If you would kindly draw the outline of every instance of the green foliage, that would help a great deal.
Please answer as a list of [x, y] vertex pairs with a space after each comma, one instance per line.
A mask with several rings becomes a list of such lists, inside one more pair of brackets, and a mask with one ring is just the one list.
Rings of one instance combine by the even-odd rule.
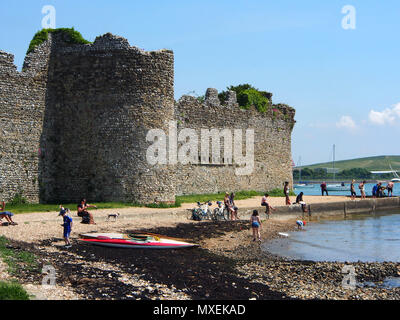
[[10, 248], [8, 245], [8, 240], [4, 237], [0, 235], [0, 257], [8, 266], [8, 272], [13, 275], [17, 275], [23, 270], [34, 270], [38, 268], [38, 266], [35, 255], [27, 251], [22, 251], [24, 250]]
[[[339, 172], [335, 174], [335, 178], [339, 179], [344, 179], [348, 180], [353, 179], [372, 179], [373, 177], [369, 170], [362, 168], [352, 168], [350, 169], [346, 169]], [[327, 173], [327, 170], [322, 168], [317, 168], [313, 169], [306, 167], [301, 170], [301, 180], [314, 180], [329, 179], [333, 179], [333, 173]], [[298, 168], [293, 171], [293, 180], [299, 180], [300, 176], [300, 172]], [[392, 178], [392, 174], [387, 174], [379, 176], [384, 179]]]
[[21, 285], [15, 282], [6, 282], [0, 281], [0, 301], [3, 300], [29, 300], [29, 296], [27, 292], [25, 291]]
[[19, 189], [10, 202], [9, 205], [13, 206], [18, 205], [28, 204], [27, 203], [26, 197], [25, 199], [23, 195], [23, 190], [21, 189]]
[[[178, 196], [176, 198], [178, 202], [185, 203], [195, 203], [200, 202], [202, 203], [208, 201], [222, 201], [226, 195], [223, 191], [219, 193], [209, 194], [197, 194]], [[284, 197], [283, 187], [280, 189], [275, 189], [268, 191], [264, 192], [256, 191], [241, 191], [235, 192], [235, 200], [242, 200], [251, 198], [256, 197], [262, 197], [266, 193], [268, 193], [270, 197]], [[290, 193], [291, 196], [295, 196], [295, 192], [294, 194], [292, 190]]]
[[254, 107], [260, 112], [266, 112], [270, 103], [268, 99], [261, 94], [260, 92], [255, 89], [249, 89], [242, 91], [237, 97], [237, 99], [240, 107], [245, 108], [243, 109], [248, 109], [252, 106], [256, 106]]
[[89, 41], [85, 40], [81, 34], [73, 28], [59, 28], [57, 29], [43, 29], [35, 34], [35, 35], [30, 43], [27, 53], [28, 54], [31, 52], [38, 46], [47, 40], [48, 40], [48, 35], [49, 33], [60, 34], [60, 33], [65, 35], [63, 39], [66, 42], [70, 44], [86, 44], [90, 43]]
[[226, 100], [228, 91], [232, 91], [236, 92], [237, 97], [237, 101], [240, 107], [244, 109], [249, 109], [253, 104], [259, 112], [266, 112], [271, 104], [271, 100], [272, 94], [268, 92], [259, 90], [249, 84], [241, 84], [237, 86], [231, 86], [227, 88], [227, 91], [222, 91], [218, 96], [222, 105]]

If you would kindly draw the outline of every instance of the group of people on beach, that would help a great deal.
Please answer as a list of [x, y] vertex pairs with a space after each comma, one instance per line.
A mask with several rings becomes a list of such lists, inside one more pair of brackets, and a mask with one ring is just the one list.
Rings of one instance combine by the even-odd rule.
[[[378, 198], [386, 196], [391, 197], [393, 196], [393, 192], [394, 184], [392, 181], [389, 181], [385, 187], [382, 182], [379, 182], [373, 186], [372, 191], [372, 197], [374, 198]], [[357, 182], [353, 179], [350, 184], [350, 196], [353, 201], [357, 196], [355, 184]], [[358, 188], [360, 191], [361, 199], [365, 199], [366, 197], [365, 187], [366, 181], [364, 180], [358, 184]], [[328, 197], [328, 192], [326, 182], [323, 182], [320, 186], [322, 195], [323, 197], [325, 193]], [[387, 191], [387, 195], [385, 194], [385, 190]], [[342, 183], [342, 186], [344, 186], [344, 183]]]
[[[70, 236], [72, 230], [73, 220], [71, 216], [71, 212], [69, 208], [65, 208], [60, 204], [60, 209], [59, 216], [63, 216], [63, 224], [60, 225], [64, 228], [63, 236], [65, 241], [66, 248], [71, 247]], [[94, 205], [89, 205], [86, 201], [86, 199], [81, 199], [80, 203], [77, 206], [77, 215], [82, 218], [82, 223], [87, 224], [95, 224], [93, 214], [88, 211], [88, 208], [98, 208]], [[3, 200], [0, 207], [0, 226], [18, 225], [18, 223], [14, 222], [12, 218], [14, 216], [13, 212], [5, 211], [6, 204]], [[6, 222], [1, 221], [5, 218]]]

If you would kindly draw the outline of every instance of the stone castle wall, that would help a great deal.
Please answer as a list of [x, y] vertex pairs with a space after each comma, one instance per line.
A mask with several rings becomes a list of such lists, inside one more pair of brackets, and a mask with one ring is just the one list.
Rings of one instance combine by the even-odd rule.
[[21, 191], [28, 200], [35, 202], [39, 202], [39, 168], [40, 138], [42, 133], [43, 115], [45, 107], [48, 60], [50, 52], [49, 44], [47, 43], [39, 47], [35, 53], [29, 54], [26, 58], [23, 72], [18, 72], [14, 62], [14, 56], [10, 54], [0, 51], [0, 200], [8, 200]]
[[[224, 155], [225, 140], [221, 137], [220, 144], [220, 164], [216, 164], [212, 156], [212, 148], [211, 139], [208, 147], [210, 151], [209, 164], [205, 164], [200, 158], [197, 164], [192, 163], [184, 165], [178, 165], [176, 176], [176, 191], [178, 195], [185, 194], [193, 194], [227, 192], [246, 190], [266, 191], [276, 188], [282, 188], [285, 181], [292, 183], [291, 150], [291, 134], [294, 122], [294, 112], [292, 108], [277, 106], [270, 108], [268, 113], [260, 113], [253, 108], [249, 110], [242, 109], [237, 105], [235, 93], [231, 91], [225, 104], [221, 105], [218, 99], [218, 92], [214, 89], [208, 89], [205, 102], [201, 103], [194, 97], [184, 96], [177, 102], [175, 117], [178, 123], [178, 131], [184, 128], [196, 129], [197, 135], [201, 138], [201, 129], [218, 129], [221, 134], [225, 128], [229, 130], [234, 138], [234, 129], [241, 129], [242, 135], [242, 154], [246, 155], [246, 129], [254, 129], [254, 169], [251, 174], [239, 175], [236, 170], [238, 166], [234, 158], [225, 160]], [[233, 150], [237, 147], [233, 141]], [[199, 142], [199, 153], [201, 153], [201, 147]], [[274, 107], [276, 115], [272, 114]]]
[[69, 46], [53, 36], [53, 44], [55, 48], [52, 52], [49, 71], [48, 93], [44, 118], [45, 123], [41, 144], [44, 151], [41, 182], [46, 186], [43, 201], [78, 201], [83, 196], [95, 201], [136, 201], [140, 202], [167, 201], [174, 201], [175, 191], [171, 182], [171, 171], [164, 167], [150, 168], [145, 158], [146, 136], [148, 130], [154, 128], [165, 129], [172, 118], [174, 101], [173, 92], [174, 77], [173, 70], [173, 55], [171, 51], [145, 52], [130, 46], [126, 39], [107, 34], [97, 38], [93, 44], [85, 45]]
[[[172, 51], [166, 50], [147, 52], [131, 46], [126, 39], [108, 34], [98, 37], [93, 44], [81, 45], [68, 45], [64, 34], [49, 34], [49, 39], [27, 55], [22, 72], [17, 72], [12, 55], [0, 51], [0, 199], [9, 200], [20, 190], [29, 201], [54, 203], [78, 201], [82, 196], [91, 201], [173, 202], [176, 194], [247, 190], [268, 190], [282, 185], [283, 181], [291, 181], [291, 132], [294, 122], [294, 109], [278, 106], [280, 110], [278, 118], [269, 113], [262, 114], [254, 110], [242, 110], [238, 107], [234, 93], [229, 94], [225, 105], [220, 105], [216, 90], [208, 90], [205, 103], [200, 103], [193, 97], [184, 96], [178, 102], [174, 102], [174, 57]], [[201, 128], [211, 128], [243, 129], [243, 140], [246, 129], [255, 128], [255, 171], [249, 176], [235, 176], [235, 164], [208, 165], [204, 164], [161, 164], [152, 167], [146, 160], [146, 151], [151, 143], [145, 140], [149, 129], [160, 129], [168, 132], [171, 121], [176, 121], [178, 129], [193, 128], [200, 132]]]

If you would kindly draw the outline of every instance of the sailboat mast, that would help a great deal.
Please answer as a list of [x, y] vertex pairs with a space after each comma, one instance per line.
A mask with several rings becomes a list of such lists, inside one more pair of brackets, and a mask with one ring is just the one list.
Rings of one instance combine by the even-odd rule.
[[333, 146], [333, 179], [335, 182], [335, 143]]

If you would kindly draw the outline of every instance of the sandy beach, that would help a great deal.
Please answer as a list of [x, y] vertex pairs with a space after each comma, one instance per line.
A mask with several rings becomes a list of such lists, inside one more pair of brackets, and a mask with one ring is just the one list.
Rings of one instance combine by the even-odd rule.
[[[394, 299], [400, 299], [400, 289], [361, 287], [349, 290], [342, 287], [343, 275], [341, 271], [345, 264], [332, 262], [288, 261], [262, 251], [259, 243], [253, 243], [248, 220], [215, 222], [207, 221], [195, 222], [187, 219], [184, 213], [189, 208], [193, 208], [194, 204], [184, 204], [181, 208], [162, 209], [138, 208], [92, 210], [97, 225], [83, 225], [73, 210], [74, 225], [71, 237], [74, 246], [65, 250], [62, 236], [61, 217], [57, 217], [57, 212], [20, 214], [13, 217], [18, 226], [0, 227], [0, 235], [9, 239], [9, 247], [18, 250], [30, 251], [37, 257], [38, 269], [21, 271], [16, 277], [36, 299], [163, 299], [167, 300], [212, 299]], [[171, 251], [111, 249], [78, 244], [79, 233], [95, 232], [127, 232], [146, 231], [190, 240], [199, 244], [198, 248]], [[389, 276], [400, 276], [400, 267], [398, 263], [358, 263], [352, 263], [356, 270], [358, 283], [369, 281], [378, 282]], [[295, 219], [280, 220], [272, 218], [263, 222], [262, 234], [263, 242], [278, 237], [278, 232], [295, 231]], [[41, 286], [43, 275], [41, 271], [44, 265], [50, 265], [56, 269], [56, 285], [47, 290]], [[305, 196], [304, 200], [309, 204], [348, 201], [349, 197], [331, 196]], [[260, 206], [260, 197], [235, 201], [239, 208]], [[284, 198], [270, 198], [271, 206], [284, 206]], [[106, 220], [109, 212], [121, 214], [116, 222]], [[4, 278], [6, 266], [3, 262], [0, 266]]]

